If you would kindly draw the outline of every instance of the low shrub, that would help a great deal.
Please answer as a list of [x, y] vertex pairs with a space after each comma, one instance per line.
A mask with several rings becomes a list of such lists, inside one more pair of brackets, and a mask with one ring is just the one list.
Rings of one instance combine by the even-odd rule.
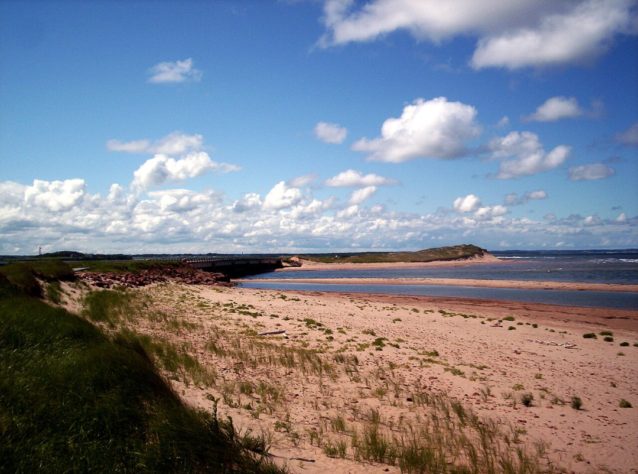
[[527, 407], [532, 406], [533, 398], [534, 400], [533, 394], [528, 392], [521, 395], [521, 403], [525, 406]]

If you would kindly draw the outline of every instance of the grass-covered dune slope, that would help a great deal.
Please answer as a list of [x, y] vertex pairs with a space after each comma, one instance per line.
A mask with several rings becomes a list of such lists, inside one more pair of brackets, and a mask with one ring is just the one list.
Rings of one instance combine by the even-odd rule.
[[218, 420], [215, 409], [206, 414], [186, 407], [159, 374], [141, 345], [133, 339], [120, 336], [109, 337], [89, 322], [60, 308], [56, 308], [29, 294], [40, 294], [38, 279], [69, 275], [63, 266], [50, 267], [33, 265], [5, 266], [0, 272], [0, 472], [277, 472], [276, 468], [244, 449], [246, 438], [238, 435], [229, 420]]
[[428, 249], [411, 252], [376, 252], [354, 253], [311, 254], [302, 256], [303, 259], [326, 263], [383, 263], [428, 262], [441, 261], [462, 260], [484, 256], [488, 253], [486, 250], [474, 245], [467, 244]]

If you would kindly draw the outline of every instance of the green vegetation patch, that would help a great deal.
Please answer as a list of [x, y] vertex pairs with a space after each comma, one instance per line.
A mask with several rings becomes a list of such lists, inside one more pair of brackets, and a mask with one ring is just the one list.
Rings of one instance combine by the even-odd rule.
[[84, 306], [83, 315], [92, 321], [109, 323], [111, 325], [130, 315], [133, 296], [132, 292], [113, 290], [100, 290], [94, 291], [87, 294], [84, 299]]
[[4, 266], [0, 267], [0, 275], [4, 275], [10, 284], [22, 292], [32, 296], [42, 297], [42, 289], [37, 279], [48, 281], [46, 282], [69, 281], [74, 279], [74, 274], [71, 268], [64, 262], [57, 260], [33, 260], [31, 261], [17, 262]]
[[86, 320], [19, 293], [0, 280], [0, 439], [0, 472], [37, 472], [44, 466], [50, 472], [273, 472], [273, 468], [256, 455], [250, 454], [242, 448], [242, 437], [237, 435], [230, 421], [218, 420], [215, 409], [212, 414], [195, 411], [185, 406], [158, 373], [141, 345], [134, 341], [123, 339], [112, 341]]
[[305, 255], [301, 257], [308, 260], [328, 263], [375, 263], [398, 262], [428, 262], [437, 261], [460, 260], [486, 255], [487, 251], [474, 245], [460, 245], [428, 249], [412, 252], [375, 252], [357, 253], [317, 254]]

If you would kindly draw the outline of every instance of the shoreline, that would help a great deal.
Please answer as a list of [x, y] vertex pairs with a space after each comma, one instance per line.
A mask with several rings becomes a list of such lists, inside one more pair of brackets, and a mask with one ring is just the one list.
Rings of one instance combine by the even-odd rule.
[[333, 292], [310, 290], [241, 288], [242, 290], [255, 293], [262, 292], [281, 293], [339, 301], [359, 300], [372, 303], [415, 305], [436, 309], [444, 307], [449, 310], [461, 312], [471, 312], [475, 311], [488, 313], [495, 317], [505, 317], [514, 313], [542, 323], [563, 324], [592, 325], [614, 329], [638, 332], [638, 310], [593, 307], [532, 302], [521, 302], [506, 300], [488, 299], [465, 297], [409, 295], [399, 295], [370, 292], [364, 293], [343, 291]]
[[277, 278], [255, 278], [253, 279], [239, 279], [234, 281], [257, 283], [284, 283], [327, 284], [335, 285], [344, 284], [377, 286], [382, 285], [413, 285], [460, 286], [494, 288], [505, 288], [539, 290], [600, 291], [638, 293], [638, 284], [617, 284], [549, 281], [513, 280], [492, 280], [449, 278], [297, 278], [293, 279]]

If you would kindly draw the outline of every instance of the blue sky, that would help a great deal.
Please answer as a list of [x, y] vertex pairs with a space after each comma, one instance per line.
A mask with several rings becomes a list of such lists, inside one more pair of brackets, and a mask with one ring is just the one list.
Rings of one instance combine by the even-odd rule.
[[14, 254], [66, 249], [100, 252], [216, 252], [414, 249], [466, 242], [496, 250], [512, 248], [627, 248], [638, 244], [638, 4], [628, 0], [531, 1], [339, 0], [139, 2], [0, 2], [0, 254]]

